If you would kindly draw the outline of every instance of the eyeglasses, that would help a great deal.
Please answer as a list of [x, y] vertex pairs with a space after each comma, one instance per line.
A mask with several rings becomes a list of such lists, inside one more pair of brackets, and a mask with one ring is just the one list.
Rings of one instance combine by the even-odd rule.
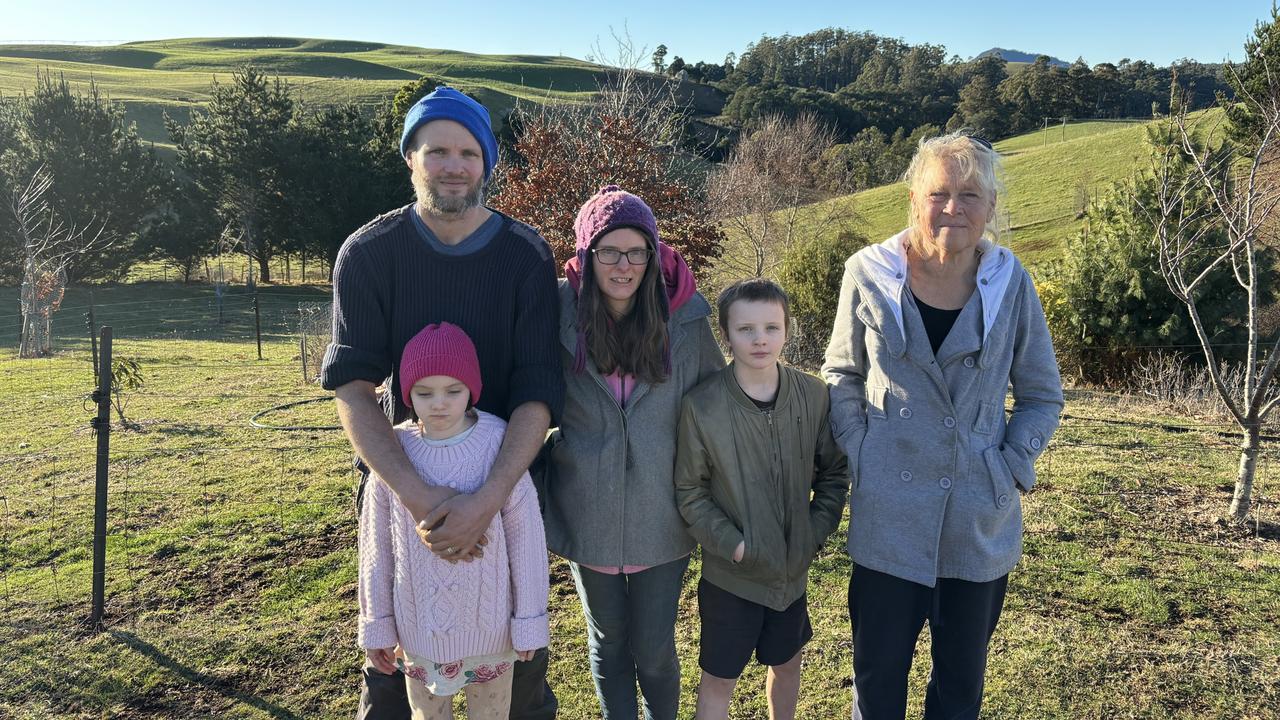
[[607, 265], [617, 265], [625, 254], [629, 265], [646, 265], [653, 252], [646, 248], [637, 248], [625, 252], [612, 248], [594, 248], [592, 252], [600, 263]]

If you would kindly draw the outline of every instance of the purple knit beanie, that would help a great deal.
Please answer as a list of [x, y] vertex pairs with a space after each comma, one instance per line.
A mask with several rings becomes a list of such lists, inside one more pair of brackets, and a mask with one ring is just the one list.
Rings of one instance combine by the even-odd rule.
[[[611, 184], [603, 187], [580, 208], [574, 223], [576, 257], [582, 276], [582, 288], [594, 286], [594, 275], [590, 260], [590, 251], [597, 240], [610, 231], [625, 227], [636, 229], [644, 235], [661, 268], [662, 247], [655, 216], [651, 208], [639, 197], [623, 190], [619, 186]], [[585, 331], [589, 319], [584, 315], [584, 303], [578, 303], [578, 334], [573, 371], [580, 374], [586, 366]], [[666, 289], [658, 294], [663, 321], [670, 319]], [[659, 269], [658, 281], [665, 286], [665, 279]], [[665, 361], [669, 371], [669, 355]]]
[[642, 231], [656, 253], [659, 240], [656, 219], [652, 210], [641, 198], [623, 190], [618, 185], [608, 185], [603, 187], [580, 208], [574, 224], [576, 247], [582, 267], [586, 268], [584, 255], [599, 237], [618, 228], [629, 227]]
[[457, 379], [467, 387], [470, 393], [472, 406], [479, 401], [482, 384], [478, 358], [473, 342], [460, 327], [446, 322], [426, 326], [407, 343], [403, 351], [399, 368], [401, 397], [406, 406], [412, 408], [411, 391], [414, 384], [423, 378], [438, 375], [444, 375]]

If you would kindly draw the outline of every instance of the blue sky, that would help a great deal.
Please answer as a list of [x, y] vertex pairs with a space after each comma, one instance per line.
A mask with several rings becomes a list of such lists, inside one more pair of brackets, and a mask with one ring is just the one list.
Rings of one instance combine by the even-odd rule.
[[614, 46], [610, 33], [627, 29], [635, 45], [652, 51], [660, 42], [687, 61], [721, 61], [729, 51], [739, 53], [762, 35], [801, 34], [830, 25], [945, 46], [949, 52], [966, 58], [995, 46], [1054, 55], [1070, 62], [1081, 55], [1090, 65], [1130, 57], [1163, 65], [1183, 56], [1207, 62], [1241, 59], [1243, 43], [1259, 19], [1269, 18], [1271, 0], [1167, 0], [1161, 3], [1150, 0], [1019, 0], [864, 2], [858, 0], [803, 2], [768, 0], [619, 3], [521, 0], [389, 2], [385, 0], [309, 0], [217, 0], [191, 3], [153, 0], [0, 0], [0, 43], [33, 41], [104, 42], [201, 36], [282, 35], [375, 41], [485, 53], [561, 54], [582, 58], [600, 46], [608, 55]]

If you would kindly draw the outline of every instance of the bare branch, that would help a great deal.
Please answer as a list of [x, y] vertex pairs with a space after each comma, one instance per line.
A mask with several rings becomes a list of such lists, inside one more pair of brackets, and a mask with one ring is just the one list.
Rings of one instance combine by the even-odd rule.
[[708, 180], [709, 205], [716, 210], [718, 220], [728, 233], [729, 242], [719, 264], [731, 276], [760, 276], [772, 273], [791, 247], [810, 238], [841, 233], [854, 216], [847, 203], [821, 203], [825, 196], [816, 189], [817, 183], [813, 173], [822, 153], [834, 143], [834, 134], [813, 116], [803, 116], [793, 120], [771, 115], [746, 129], [744, 136], [725, 163]]

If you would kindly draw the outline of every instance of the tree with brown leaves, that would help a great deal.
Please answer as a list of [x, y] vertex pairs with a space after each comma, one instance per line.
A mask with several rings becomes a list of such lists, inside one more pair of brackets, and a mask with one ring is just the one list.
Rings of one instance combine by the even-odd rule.
[[690, 179], [695, 175], [676, 147], [684, 117], [666, 82], [640, 77], [635, 71], [623, 69], [612, 73], [609, 82], [592, 102], [583, 105], [555, 104], [516, 108], [514, 120], [516, 161], [500, 166], [496, 192], [489, 205], [536, 227], [551, 246], [559, 264], [573, 255], [574, 242], [573, 223], [580, 206], [604, 185], [615, 184], [645, 200], [655, 212], [662, 240], [681, 252], [697, 276], [704, 277], [712, 260], [719, 256], [724, 236], [711, 218], [701, 192]]

